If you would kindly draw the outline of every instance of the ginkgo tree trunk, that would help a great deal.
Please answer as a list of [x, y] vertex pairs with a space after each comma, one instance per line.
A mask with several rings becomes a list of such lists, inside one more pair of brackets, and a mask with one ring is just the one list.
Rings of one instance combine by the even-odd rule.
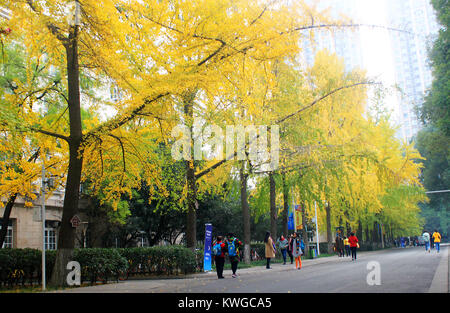
[[66, 183], [62, 217], [58, 240], [58, 249], [54, 268], [49, 283], [55, 286], [61, 285], [65, 278], [64, 274], [68, 263], [72, 260], [75, 241], [76, 228], [72, 227], [71, 220], [78, 211], [80, 185], [83, 162], [83, 158], [79, 151], [81, 145], [82, 135], [80, 93], [78, 47], [78, 25], [70, 27], [68, 39], [64, 42], [64, 47], [66, 51], [68, 91], [68, 105], [70, 132], [69, 138], [67, 140], [69, 147], [69, 163]]
[[243, 222], [243, 230], [244, 236], [243, 240], [244, 244], [244, 259], [245, 263], [249, 264], [251, 260], [251, 255], [250, 257], [251, 249], [251, 236], [250, 211], [248, 199], [248, 181], [249, 175], [246, 170], [245, 166], [247, 162], [245, 161], [240, 161], [241, 165], [239, 169], [240, 181], [240, 197], [242, 210]]

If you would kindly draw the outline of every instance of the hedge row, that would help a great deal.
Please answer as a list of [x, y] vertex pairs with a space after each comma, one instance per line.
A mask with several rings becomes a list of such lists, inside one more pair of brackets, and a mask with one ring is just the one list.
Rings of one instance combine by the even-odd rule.
[[199, 268], [196, 255], [192, 250], [179, 246], [168, 246], [141, 248], [125, 248], [117, 249], [122, 256], [127, 259], [129, 268], [127, 272], [128, 275], [142, 275], [155, 274], [159, 275], [164, 274], [168, 275], [179, 274], [180, 272], [185, 274], [194, 272]]
[[81, 281], [89, 281], [93, 284], [99, 280], [105, 282], [113, 279], [117, 281], [121, 278], [125, 277], [126, 272], [128, 268], [128, 263], [126, 258], [120, 254], [120, 252], [116, 249], [92, 248], [86, 249], [76, 249], [74, 253], [74, 261], [80, 262], [81, 270]]
[[[42, 255], [40, 250], [27, 248], [23, 249], [17, 249], [5, 248], [0, 250], [0, 285], [10, 286], [30, 284], [41, 283], [42, 273]], [[54, 265], [56, 255], [56, 251], [46, 251], [46, 278], [49, 279]]]
[[[99, 281], [107, 282], [113, 280], [125, 279], [132, 275], [143, 275], [164, 274], [169, 275], [195, 272], [203, 267], [203, 252], [198, 250], [195, 254], [189, 249], [179, 246], [168, 246], [164, 247], [134, 248], [113, 249], [103, 248], [95, 248], [75, 249], [73, 259], [81, 264], [82, 282], [88, 281], [92, 283]], [[41, 273], [42, 255], [40, 250], [27, 248], [23, 249], [16, 249], [6, 248], [0, 250], [0, 285], [8, 286], [23, 285], [41, 284]], [[46, 251], [46, 276], [49, 281], [56, 257], [56, 251]]]

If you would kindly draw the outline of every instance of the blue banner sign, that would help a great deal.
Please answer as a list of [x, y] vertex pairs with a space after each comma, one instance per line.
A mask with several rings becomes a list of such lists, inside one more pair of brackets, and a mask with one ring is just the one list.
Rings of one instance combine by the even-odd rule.
[[294, 213], [292, 212], [290, 212], [288, 218], [288, 230], [290, 230], [294, 231], [295, 230], [294, 219]]
[[211, 266], [211, 255], [212, 235], [212, 224], [207, 223], [209, 224], [205, 224], [205, 232], [204, 259], [204, 270], [205, 272], [210, 271], [212, 270]]

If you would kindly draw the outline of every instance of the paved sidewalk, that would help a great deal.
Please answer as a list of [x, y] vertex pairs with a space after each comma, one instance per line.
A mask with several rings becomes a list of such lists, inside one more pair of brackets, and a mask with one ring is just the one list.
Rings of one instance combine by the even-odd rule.
[[442, 257], [433, 279], [432, 283], [428, 292], [431, 293], [449, 293], [450, 270], [449, 251], [450, 248], [447, 247], [447, 245], [442, 245], [441, 248]]

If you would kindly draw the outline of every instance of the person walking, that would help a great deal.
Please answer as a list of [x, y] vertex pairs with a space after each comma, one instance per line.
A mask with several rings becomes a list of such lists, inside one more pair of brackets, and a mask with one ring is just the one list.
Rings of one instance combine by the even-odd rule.
[[359, 244], [358, 243], [358, 239], [353, 232], [352, 232], [349, 237], [349, 243], [351, 251], [352, 257], [352, 261], [357, 259], [357, 255], [356, 251]]
[[281, 251], [284, 262], [283, 265], [286, 265], [287, 247], [288, 248], [289, 243], [287, 239], [282, 235], [277, 242], [280, 250]]
[[350, 245], [347, 237], [344, 237], [344, 245], [345, 249], [346, 257], [349, 257], [351, 253], [350, 250]]
[[423, 236], [426, 252], [430, 253], [431, 252], [430, 247], [430, 235], [427, 231], [426, 229], [422, 235], [422, 238]]
[[304, 244], [300, 237], [298, 233], [294, 233], [293, 236], [293, 255], [295, 259], [295, 261], [296, 269], [300, 270], [302, 266], [301, 258], [302, 254], [303, 256]]
[[232, 272], [232, 278], [236, 278], [237, 276], [236, 271], [237, 273], [238, 264], [240, 260], [239, 255], [239, 248], [241, 247], [242, 243], [242, 242], [235, 237], [233, 233], [229, 233], [228, 236], [226, 243], [226, 248], [231, 266]]
[[223, 240], [222, 236], [217, 236], [215, 244], [213, 245], [212, 252], [214, 256], [214, 260], [216, 265], [216, 268], [218, 279], [224, 279], [223, 272], [225, 261], [226, 244], [221, 240]]
[[274, 243], [270, 233], [271, 232], [267, 231], [264, 239], [265, 245], [265, 254], [267, 263], [266, 265], [266, 269], [271, 269], [270, 264], [270, 260], [275, 257], [275, 253], [276, 251], [274, 247]]
[[293, 263], [293, 258], [294, 260], [293, 253], [293, 235], [292, 233], [289, 237], [288, 249], [287, 253], [288, 252], [290, 259], [292, 265]]
[[343, 241], [340, 235], [337, 235], [335, 239], [335, 249], [339, 257], [343, 257], [344, 256], [343, 253], [344, 246]]
[[435, 229], [434, 233], [432, 235], [433, 241], [434, 239], [434, 245], [435, 243], [437, 253], [441, 252], [440, 251], [440, 248], [441, 236], [437, 229]]

